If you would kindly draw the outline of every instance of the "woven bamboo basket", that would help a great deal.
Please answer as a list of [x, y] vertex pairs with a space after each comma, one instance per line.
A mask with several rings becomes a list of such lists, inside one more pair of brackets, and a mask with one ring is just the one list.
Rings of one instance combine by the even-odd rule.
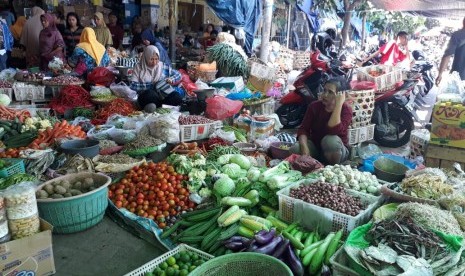
[[371, 119], [373, 114], [375, 103], [374, 99], [375, 97], [375, 90], [371, 89], [370, 90], [350, 91], [348, 95], [348, 103], [351, 105], [353, 114], [352, 120], [351, 127], [356, 128], [363, 127], [367, 126], [371, 124]]
[[294, 63], [293, 68], [296, 70], [302, 70], [306, 68], [311, 65], [310, 56], [310, 52], [308, 51], [296, 51], [295, 54]]

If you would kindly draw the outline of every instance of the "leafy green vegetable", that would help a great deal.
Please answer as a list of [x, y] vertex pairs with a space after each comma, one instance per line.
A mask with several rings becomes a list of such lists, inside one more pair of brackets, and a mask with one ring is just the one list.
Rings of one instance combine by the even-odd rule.
[[258, 191], [260, 198], [263, 199], [261, 202], [263, 201], [267, 202], [270, 206], [270, 207], [277, 208], [279, 204], [277, 194], [276, 196], [276, 191], [272, 190], [268, 187], [266, 183], [258, 182], [256, 182], [252, 184], [250, 188]]
[[280, 175], [288, 172], [289, 170], [290, 172], [290, 165], [288, 161], [283, 161], [274, 167], [267, 170], [260, 175], [259, 180], [261, 182], [262, 182], [266, 183], [269, 179], [275, 175]]
[[245, 156], [241, 154], [236, 154], [230, 157], [229, 162], [239, 165], [242, 169], [248, 170], [251, 166], [251, 163], [249, 159]]
[[217, 163], [221, 165], [224, 165], [229, 163], [232, 156], [235, 156], [232, 154], [226, 154], [221, 156], [217, 159]]
[[223, 177], [219, 179], [214, 183], [214, 191], [221, 196], [227, 196], [231, 195], [234, 191], [235, 189], [235, 184], [233, 180], [231, 178], [227, 177]]
[[258, 181], [259, 178], [261, 173], [259, 169], [255, 167], [251, 167], [253, 168], [250, 168], [247, 174], [247, 178], [251, 181], [254, 182]]
[[287, 173], [280, 175], [275, 175], [268, 180], [267, 184], [270, 189], [277, 190], [284, 188], [292, 184], [301, 179], [302, 179], [302, 172], [292, 170]]
[[222, 167], [222, 172], [227, 175], [231, 178], [234, 179], [238, 179], [243, 174], [240, 166], [236, 164], [227, 164]]

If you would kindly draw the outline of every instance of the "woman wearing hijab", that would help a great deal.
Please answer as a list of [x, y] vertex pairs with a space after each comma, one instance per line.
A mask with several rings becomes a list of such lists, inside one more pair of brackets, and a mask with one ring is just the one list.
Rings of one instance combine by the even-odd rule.
[[36, 6], [37, 7], [32, 8], [32, 18], [28, 19], [22, 31], [20, 42], [26, 49], [26, 59], [29, 66], [36, 66], [40, 63], [40, 58], [39, 35], [43, 28], [41, 21], [41, 15], [45, 13], [41, 8]]
[[144, 45], [148, 46], [149, 45], [153, 45], [157, 47], [159, 51], [160, 55], [160, 61], [161, 61], [165, 64], [169, 64], [171, 67], [171, 61], [168, 54], [167, 50], [163, 47], [161, 40], [156, 37], [155, 34], [155, 29], [157, 25], [154, 25], [154, 27], [150, 27], [145, 30], [141, 33], [141, 37]]
[[95, 67], [99, 66], [103, 66], [105, 67], [109, 65], [110, 59], [107, 53], [105, 48], [102, 44], [97, 41], [95, 33], [92, 28], [87, 27], [83, 29], [80, 39], [80, 43], [76, 47], [73, 52], [72, 56], [68, 60], [69, 64], [73, 67], [76, 74], [80, 76], [92, 71]]
[[166, 64], [160, 61], [160, 54], [158, 48], [152, 45], [145, 47], [141, 60], [138, 65], [134, 68], [130, 83], [130, 88], [138, 92], [138, 104], [147, 111], [150, 111], [156, 107], [159, 107], [163, 104], [178, 106], [182, 103], [182, 97], [180, 93], [175, 90], [172, 86], [181, 81], [181, 74]]
[[94, 27], [95, 34], [98, 41], [99, 42], [106, 48], [111, 47], [113, 44], [112, 37], [111, 33], [104, 20], [103, 14], [101, 12], [97, 12], [94, 14], [94, 18], [96, 26], [97, 27]]
[[24, 16], [20, 16], [13, 25], [10, 26], [10, 30], [12, 34], [15, 41], [19, 41], [20, 40], [22, 31], [27, 21], [26, 17]]
[[79, 16], [75, 13], [71, 12], [67, 14], [66, 19], [67, 26], [66, 27], [63, 34], [63, 38], [65, 42], [66, 46], [66, 56], [69, 57], [71, 56], [76, 46], [80, 41], [80, 38], [84, 27], [81, 25]]
[[39, 37], [40, 53], [40, 69], [44, 71], [48, 71], [48, 63], [53, 60], [54, 56], [64, 60], [64, 52], [65, 44], [63, 40], [62, 36], [56, 26], [56, 20], [53, 14], [45, 14], [41, 15], [41, 21], [43, 29], [40, 33]]

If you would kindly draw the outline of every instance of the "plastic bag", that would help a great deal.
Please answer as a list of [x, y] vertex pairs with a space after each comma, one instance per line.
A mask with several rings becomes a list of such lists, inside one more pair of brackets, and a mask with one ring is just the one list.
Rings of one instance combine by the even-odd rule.
[[113, 83], [115, 79], [115, 75], [105, 67], [97, 67], [89, 73], [87, 77], [87, 81], [90, 83], [94, 85], [99, 85], [108, 87]]
[[111, 125], [103, 125], [99, 126], [96, 126], [89, 130], [87, 134], [87, 135], [90, 139], [99, 140], [107, 140], [110, 138], [109, 134], [111, 130], [115, 128], [115, 126]]
[[272, 143], [276, 142], [280, 142], [280, 139], [274, 136], [271, 136], [266, 138], [260, 139], [255, 139], [255, 143], [261, 148], [265, 151], [267, 151], [270, 147]]
[[195, 83], [196, 87], [197, 85], [197, 90], [208, 89], [212, 88], [206, 83], [200, 80], [197, 80]]
[[150, 135], [163, 141], [170, 143], [180, 143], [180, 127], [178, 119], [181, 114], [177, 112], [172, 112], [172, 113], [161, 115], [155, 118], [154, 121], [148, 124], [149, 130]]
[[231, 117], [236, 114], [242, 109], [243, 103], [239, 101], [230, 100], [224, 97], [218, 96], [214, 97], [205, 99], [207, 104], [206, 111], [206, 117], [211, 119], [218, 120], [223, 120], [227, 118]]
[[131, 101], [136, 101], [138, 97], [138, 96], [137, 92], [131, 89], [130, 88], [127, 84], [123, 82], [118, 82], [120, 83], [112, 83], [110, 86], [110, 88], [114, 95], [118, 96], [119, 97], [124, 98]]
[[448, 74], [443, 74], [443, 78], [439, 86], [439, 93], [437, 94], [445, 94], [449, 93], [454, 94], [458, 94], [462, 96], [463, 98], [464, 90], [464, 89], [459, 73], [455, 71], [447, 75]]
[[5, 80], [14, 80], [14, 78], [16, 74], [16, 70], [12, 68], [7, 68], [9, 69], [5, 69], [0, 72], [0, 79]]
[[83, 117], [76, 117], [72, 122], [71, 124], [74, 126], [81, 126], [81, 129], [86, 132], [87, 132], [95, 126], [92, 124], [90, 119]]
[[101, 97], [108, 96], [112, 95], [112, 90], [109, 89], [109, 88], [102, 86], [92, 86], [90, 91], [90, 95], [93, 97]]
[[128, 143], [132, 141], [136, 138], [137, 134], [137, 130], [126, 130], [117, 128], [113, 128], [108, 131], [108, 134], [111, 140], [112, 140], [119, 144], [124, 144]]
[[375, 155], [378, 155], [383, 154], [382, 150], [376, 145], [372, 144], [368, 144], [368, 145], [360, 147], [358, 150], [358, 155], [359, 153], [360, 158], [365, 159], [369, 158]]
[[210, 138], [215, 138], [217, 137], [222, 139], [228, 142], [233, 143], [234, 143], [236, 139], [235, 134], [233, 131], [228, 132], [221, 129], [216, 129], [215, 132], [210, 135]]

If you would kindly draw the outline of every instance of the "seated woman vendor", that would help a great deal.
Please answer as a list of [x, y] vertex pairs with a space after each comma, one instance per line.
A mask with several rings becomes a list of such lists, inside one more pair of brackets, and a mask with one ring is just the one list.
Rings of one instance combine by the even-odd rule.
[[79, 44], [77, 44], [75, 48], [71, 57], [69, 57], [68, 62], [73, 69], [73, 73], [79, 76], [84, 75], [91, 71], [96, 67], [100, 66], [105, 67], [110, 64], [110, 59], [108, 54], [105, 48], [102, 44], [97, 41], [95, 33], [93, 29], [87, 27], [82, 30]]
[[345, 91], [350, 89], [348, 84], [343, 78], [335, 78], [327, 81], [320, 99], [309, 106], [304, 117], [302, 124], [297, 132], [298, 142], [291, 148], [291, 152], [304, 155], [310, 155], [322, 162], [328, 164], [339, 164], [345, 161], [349, 158], [349, 152], [346, 146], [348, 142], [348, 128], [352, 119], [352, 111], [350, 106], [345, 103], [346, 98]]
[[160, 54], [158, 49], [155, 45], [150, 45], [145, 48], [139, 63], [134, 69], [131, 77], [130, 88], [138, 92], [138, 104], [148, 112], [153, 112], [156, 107], [161, 107], [162, 104], [177, 106], [181, 104], [183, 97], [172, 86], [181, 81], [181, 75], [178, 71], [171, 68], [170, 64], [166, 64], [160, 61]]

